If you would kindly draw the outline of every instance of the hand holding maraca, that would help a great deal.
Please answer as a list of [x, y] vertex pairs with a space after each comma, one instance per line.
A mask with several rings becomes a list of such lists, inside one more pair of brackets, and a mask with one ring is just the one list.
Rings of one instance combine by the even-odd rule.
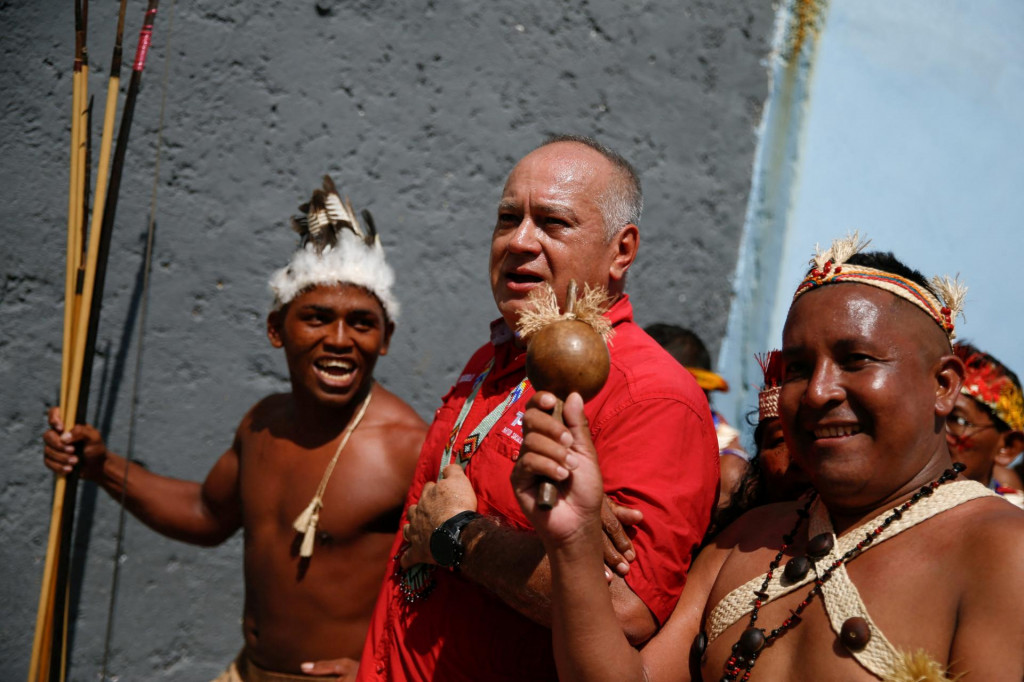
[[[552, 416], [560, 422], [564, 403], [571, 393], [578, 393], [584, 402], [592, 398], [600, 391], [608, 377], [610, 362], [606, 341], [611, 332], [610, 325], [603, 314], [607, 307], [608, 298], [605, 290], [587, 287], [582, 299], [577, 300], [577, 284], [570, 280], [564, 312], [560, 312], [554, 292], [548, 287], [541, 288], [534, 298], [532, 308], [520, 316], [519, 332], [528, 342], [526, 369], [528, 378], [538, 392], [546, 391], [554, 394], [556, 401], [552, 409]], [[543, 480], [539, 486], [537, 505], [543, 509], [551, 509], [557, 499], [557, 490], [552, 483]]]

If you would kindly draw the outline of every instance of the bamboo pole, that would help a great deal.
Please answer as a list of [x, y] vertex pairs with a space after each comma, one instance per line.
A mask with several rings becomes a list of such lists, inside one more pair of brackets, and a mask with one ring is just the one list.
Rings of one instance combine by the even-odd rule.
[[[68, 405], [76, 313], [76, 294], [82, 250], [82, 237], [81, 232], [84, 183], [79, 176], [83, 171], [81, 150], [83, 133], [82, 110], [87, 94], [86, 40], [85, 13], [79, 0], [75, 0], [75, 47], [72, 86], [71, 142], [69, 160], [69, 190], [67, 236], [67, 255], [65, 285], [65, 306], [60, 397], [59, 402], [63, 411]], [[59, 475], [55, 478], [53, 505], [33, 645], [29, 674], [29, 682], [49, 679], [50, 645], [52, 638], [54, 595], [61, 528], [58, 520], [62, 517], [65, 494], [65, 476]]]
[[[79, 423], [86, 413], [108, 256], [126, 150], [143, 69], [150, 45], [158, 0], [149, 0], [139, 40], [104, 198], [102, 205], [97, 197], [96, 206], [104, 206], [97, 228], [89, 231], [89, 250], [85, 260], [82, 299], [85, 304], [75, 322], [74, 339], [66, 407], [61, 413], [66, 427]], [[30, 678], [30, 682], [62, 682], [66, 669], [66, 631], [68, 619], [68, 576], [77, 484], [77, 471], [67, 476], [58, 476], [51, 525], [51, 544], [56, 530], [59, 539], [51, 547], [56, 547], [54, 589], [49, 608], [51, 616], [48, 677]], [[112, 109], [105, 113], [105, 120], [114, 114]], [[119, 18], [119, 30], [123, 30], [123, 18]], [[116, 64], [120, 65], [120, 55], [115, 53]], [[107, 174], [101, 172], [97, 184]], [[35, 666], [40, 669], [45, 665], [41, 663]]]
[[67, 237], [64, 326], [60, 406], [65, 406], [71, 368], [70, 355], [73, 344], [74, 316], [75, 308], [73, 304], [79, 261], [80, 247], [78, 243], [79, 227], [81, 223], [78, 213], [82, 204], [78, 190], [79, 185], [77, 176], [79, 171], [78, 154], [81, 133], [80, 116], [83, 86], [87, 83], [82, 79], [85, 33], [82, 24], [83, 18], [80, 2], [75, 0], [75, 47], [72, 83], [71, 143], [70, 148]]
[[[69, 202], [64, 341], [60, 403], [64, 422], [68, 426], [76, 424], [79, 414], [82, 362], [89, 316], [83, 310], [83, 300], [93, 306], [93, 291], [85, 291], [87, 284], [95, 281], [96, 256], [89, 258], [85, 253], [85, 237], [88, 209], [89, 170], [91, 166], [91, 123], [92, 103], [85, 107], [88, 80], [87, 35], [87, 0], [75, 2], [76, 32], [72, 103], [72, 136], [69, 187]], [[69, 525], [64, 521], [73, 520], [75, 478], [58, 474], [56, 478], [47, 553], [28, 680], [64, 679], [67, 661], [66, 651], [69, 592], [60, 586], [66, 582], [66, 565], [60, 558], [69, 556]], [[97, 234], [102, 221], [119, 88], [126, 0], [121, 0], [107, 96], [101, 145], [91, 234]], [[55, 620], [61, 624], [57, 633], [54, 628]]]

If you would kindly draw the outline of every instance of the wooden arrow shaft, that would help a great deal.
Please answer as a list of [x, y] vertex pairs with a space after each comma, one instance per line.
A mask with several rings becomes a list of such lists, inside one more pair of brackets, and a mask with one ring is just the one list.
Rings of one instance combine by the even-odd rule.
[[[87, 407], [108, 255], [125, 155], [142, 71], [149, 48], [158, 0], [150, 0], [144, 20], [112, 161], [110, 152], [120, 80], [121, 47], [126, 1], [122, 0], [106, 104], [89, 248], [82, 264], [82, 230], [70, 228], [84, 224], [86, 209], [86, 163], [80, 112], [85, 103], [84, 81], [80, 76], [73, 86], [72, 164], [69, 203], [68, 261], [66, 279], [64, 350], [62, 360], [61, 408], [63, 421], [69, 427], [82, 421]], [[48, 545], [28, 682], [63, 681], [66, 670], [66, 648], [69, 598], [68, 582], [78, 473], [56, 477]], [[84, 51], [84, 28], [76, 5], [76, 68], [81, 63], [79, 57]]]

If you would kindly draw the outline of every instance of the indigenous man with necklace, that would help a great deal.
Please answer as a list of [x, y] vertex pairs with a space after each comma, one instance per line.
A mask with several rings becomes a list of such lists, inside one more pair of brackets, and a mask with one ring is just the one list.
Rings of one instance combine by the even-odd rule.
[[[964, 466], [951, 462], [944, 426], [960, 391], [965, 369], [949, 344], [964, 291], [955, 281], [925, 279], [889, 254], [859, 253], [864, 246], [854, 235], [816, 257], [790, 308], [783, 336], [784, 371], [779, 406], [788, 448], [817, 490], [799, 500], [756, 508], [726, 529], [697, 558], [680, 602], [667, 624], [641, 652], [634, 651], [615, 629], [607, 601], [593, 588], [601, 583], [599, 538], [594, 531], [600, 479], [575, 396], [566, 401], [564, 428], [534, 408], [525, 417], [527, 446], [513, 476], [521, 504], [543, 540], [552, 564], [554, 638], [561, 680], [853, 680], [1022, 680], [1024, 669], [1024, 513], [982, 485], [959, 476]], [[548, 513], [535, 505], [538, 474], [564, 480], [562, 500]], [[577, 465], [559, 470], [571, 452]]]
[[608, 581], [602, 568], [600, 591], [608, 600], [619, 635], [642, 643], [675, 606], [693, 550], [706, 529], [714, 504], [718, 472], [717, 440], [706, 399], [692, 377], [632, 321], [632, 307], [624, 291], [626, 273], [637, 254], [641, 197], [635, 170], [620, 156], [587, 138], [565, 137], [549, 141], [518, 162], [505, 183], [492, 236], [490, 266], [491, 289], [501, 317], [492, 324], [491, 340], [474, 354], [444, 401], [427, 436], [410, 493], [404, 537], [395, 537], [395, 562], [382, 589], [359, 670], [359, 680], [534, 681], [557, 679], [551, 648], [548, 565], [541, 543], [518, 508], [509, 477], [522, 443], [522, 413], [534, 390], [525, 379], [526, 350], [514, 332], [534, 290], [549, 284], [562, 303], [571, 282], [606, 289], [614, 300], [604, 317], [613, 328], [608, 382], [586, 406], [593, 442], [606, 475], [603, 491], [622, 505], [639, 508], [644, 518], [633, 526], [634, 562]]
[[272, 345], [285, 351], [292, 387], [291, 393], [272, 395], [258, 402], [241, 421], [231, 447], [218, 459], [202, 484], [159, 476], [108, 451], [93, 426], [77, 426], [65, 434], [57, 412], [50, 415], [53, 428], [44, 437], [48, 467], [67, 471], [77, 463], [73, 445], [82, 444], [82, 476], [97, 482], [145, 524], [170, 538], [201, 545], [218, 545], [241, 528], [244, 532], [245, 608], [243, 623], [245, 649], [219, 680], [248, 682], [353, 678], [373, 604], [426, 426], [408, 405], [373, 381], [376, 359], [387, 352], [399, 307], [391, 291], [394, 277], [367, 212], [363, 228], [347, 202], [342, 202], [328, 176], [317, 190], [293, 225], [303, 242], [289, 264], [271, 278], [274, 304], [266, 328]]

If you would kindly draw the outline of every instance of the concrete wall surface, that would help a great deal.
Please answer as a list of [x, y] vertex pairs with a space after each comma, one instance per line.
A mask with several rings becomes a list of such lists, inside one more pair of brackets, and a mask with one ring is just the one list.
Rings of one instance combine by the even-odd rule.
[[[386, 3], [373, 0], [163, 1], [135, 115], [113, 241], [88, 419], [102, 427], [114, 451], [126, 448], [141, 295], [142, 266], [165, 68], [169, 65], [156, 210], [157, 232], [134, 435], [135, 455], [158, 473], [197, 480], [225, 448], [239, 419], [258, 397], [287, 388], [285, 363], [264, 337], [268, 275], [286, 262], [296, 243], [286, 221], [327, 171], [358, 207], [372, 209], [398, 276], [397, 293], [405, 309], [389, 356], [377, 366], [380, 380], [428, 418], [496, 314], [485, 277], [489, 236], [501, 183], [514, 161], [552, 132], [593, 134], [636, 163], [647, 191], [641, 253], [629, 282], [639, 322], [672, 321], [695, 328], [715, 350], [723, 334], [756, 140], [755, 130], [768, 87], [764, 67], [774, 15], [769, 3], [752, 0], [621, 3], [604, 0]], [[50, 510], [51, 476], [41, 466], [40, 432], [59, 385], [73, 37], [72, 2], [0, 1], [0, 222], [4, 230], [0, 268], [0, 449], [6, 465], [0, 471], [0, 603], [0, 680], [26, 678]], [[201, 680], [213, 678], [241, 646], [241, 539], [212, 550], [169, 541], [128, 520], [107, 668], [117, 680]], [[118, 511], [116, 503], [87, 483], [80, 492], [71, 680], [97, 680], [103, 654]], [[117, 3], [93, 3], [89, 9], [90, 90], [96, 97], [96, 147]], [[126, 62], [132, 56], [145, 3], [132, 0], [126, 30]]]

